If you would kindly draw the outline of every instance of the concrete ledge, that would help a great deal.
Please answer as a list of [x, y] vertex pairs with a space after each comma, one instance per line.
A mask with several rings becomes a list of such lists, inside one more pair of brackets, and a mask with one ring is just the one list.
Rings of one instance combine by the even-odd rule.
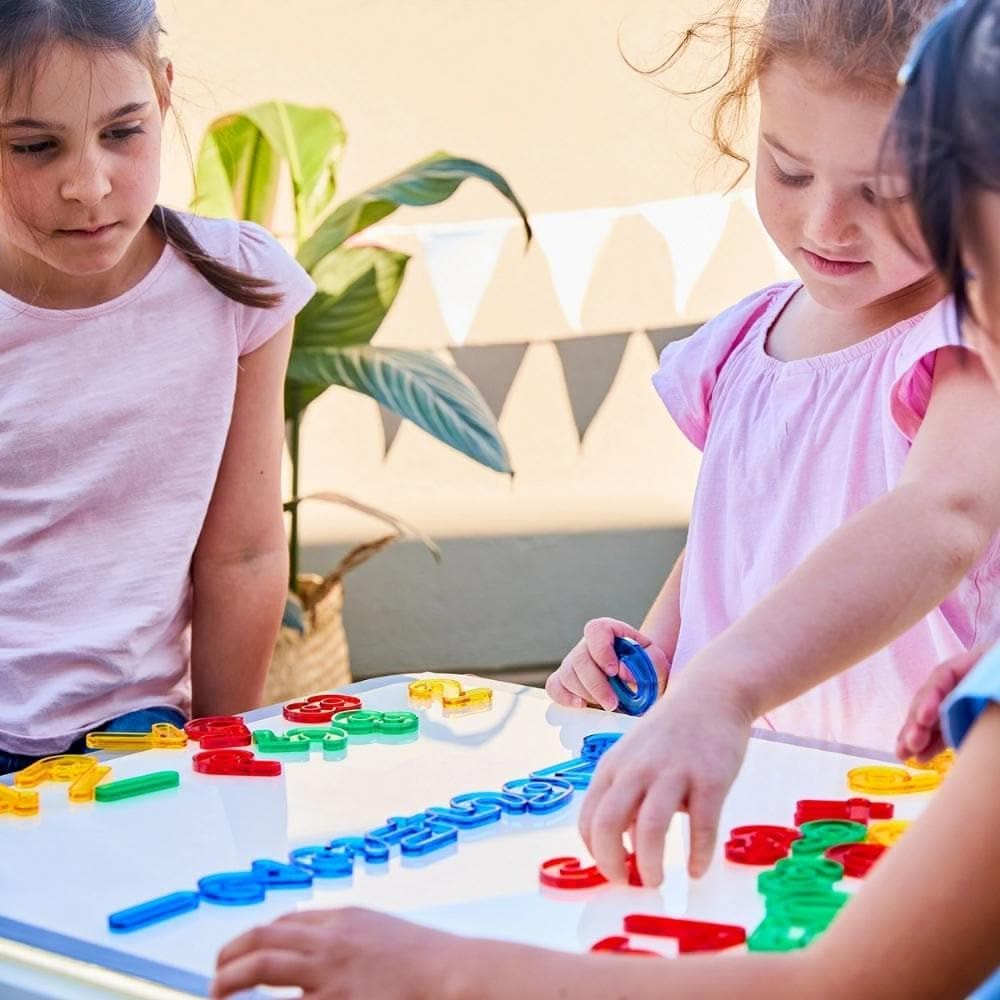
[[[558, 662], [580, 637], [583, 624], [592, 617], [607, 615], [639, 624], [685, 542], [685, 528], [664, 527], [587, 533], [439, 539], [444, 561], [438, 566], [419, 543], [399, 542], [350, 574], [346, 580], [345, 620], [355, 677], [362, 678], [387, 673], [432, 669], [498, 672], [506, 668], [525, 669]], [[328, 571], [349, 547], [342, 545], [306, 547], [302, 566], [312, 572]]]

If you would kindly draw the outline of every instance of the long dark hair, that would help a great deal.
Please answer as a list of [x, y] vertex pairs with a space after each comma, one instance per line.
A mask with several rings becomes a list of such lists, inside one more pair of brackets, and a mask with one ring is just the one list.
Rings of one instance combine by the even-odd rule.
[[885, 160], [903, 162], [920, 230], [936, 266], [951, 287], [960, 316], [969, 310], [968, 278], [961, 256], [962, 232], [975, 223], [970, 197], [975, 191], [1000, 190], [1000, 0], [970, 0], [948, 7], [919, 40], [901, 74], [903, 87], [887, 134]]
[[[161, 103], [167, 96], [167, 84], [159, 53], [159, 38], [162, 32], [154, 0], [0, 0], [0, 70], [8, 80], [29, 81], [38, 70], [38, 60], [53, 42], [62, 42], [97, 51], [126, 51], [138, 59], [148, 68]], [[203, 249], [176, 211], [157, 204], [148, 219], [148, 224], [217, 290], [231, 299], [249, 306], [267, 308], [278, 304], [282, 297], [270, 280], [246, 274], [217, 260]]]

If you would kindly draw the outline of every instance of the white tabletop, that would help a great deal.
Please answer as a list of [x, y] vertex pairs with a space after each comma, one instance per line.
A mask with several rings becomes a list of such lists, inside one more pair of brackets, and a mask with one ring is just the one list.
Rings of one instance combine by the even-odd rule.
[[[667, 874], [661, 890], [606, 886], [581, 892], [543, 890], [537, 877], [541, 861], [559, 855], [587, 856], [575, 827], [582, 791], [568, 807], [546, 816], [510, 817], [484, 828], [461, 832], [459, 844], [419, 859], [394, 856], [384, 871], [358, 864], [351, 879], [316, 879], [311, 889], [270, 891], [265, 902], [249, 906], [218, 906], [204, 901], [194, 912], [124, 935], [108, 931], [108, 914], [171, 892], [195, 890], [198, 878], [211, 873], [246, 870], [254, 859], [286, 860], [291, 849], [373, 829], [392, 816], [411, 815], [465, 791], [500, 790], [504, 782], [578, 755], [585, 734], [626, 730], [635, 720], [598, 711], [560, 709], [537, 689], [461, 677], [466, 687], [484, 683], [495, 690], [490, 712], [445, 718], [439, 706], [421, 711], [420, 737], [408, 745], [350, 744], [343, 760], [325, 762], [320, 754], [284, 765], [281, 778], [218, 777], [194, 773], [190, 760], [198, 746], [117, 756], [109, 781], [166, 768], [180, 771], [180, 788], [112, 804], [70, 804], [65, 785], [42, 786], [42, 812], [33, 819], [0, 818], [0, 996], [13, 1000], [148, 997], [156, 1000], [204, 994], [218, 949], [236, 934], [294, 909], [360, 904], [457, 933], [516, 940], [581, 952], [601, 938], [619, 932], [626, 912], [660, 913], [756, 926], [764, 913], [754, 885], [759, 870], [731, 864], [720, 856], [704, 879], [692, 884], [684, 873], [684, 823], [674, 823], [666, 849]], [[723, 829], [751, 822], [790, 825], [798, 798], [847, 798], [846, 771], [875, 757], [755, 738], [723, 814]], [[363, 697], [365, 707], [382, 711], [408, 709], [407, 686], [414, 676], [366, 681], [344, 689]], [[251, 727], [283, 731], [292, 725], [273, 707], [246, 716]], [[926, 795], [897, 798], [897, 817], [916, 816]]]

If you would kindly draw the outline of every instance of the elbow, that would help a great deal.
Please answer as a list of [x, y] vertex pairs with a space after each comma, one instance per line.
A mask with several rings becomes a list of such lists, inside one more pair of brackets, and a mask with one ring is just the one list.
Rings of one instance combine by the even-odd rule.
[[933, 536], [937, 538], [943, 570], [957, 581], [970, 572], [980, 559], [990, 543], [996, 530], [995, 519], [984, 500], [967, 491], [935, 491], [930, 500], [927, 523], [932, 526]]
[[276, 542], [250, 543], [223, 549], [200, 548], [196, 550], [193, 562], [193, 572], [195, 577], [220, 573], [233, 574], [254, 579], [260, 585], [274, 584], [278, 589], [287, 587], [289, 567], [289, 557], [286, 544], [282, 538]]

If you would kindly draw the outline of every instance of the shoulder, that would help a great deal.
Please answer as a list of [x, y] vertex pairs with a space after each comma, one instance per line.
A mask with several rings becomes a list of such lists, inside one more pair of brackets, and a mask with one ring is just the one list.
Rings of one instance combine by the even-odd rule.
[[208, 218], [185, 212], [176, 212], [178, 216], [201, 247], [207, 254], [231, 266], [245, 268], [248, 260], [272, 258], [277, 260], [289, 259], [290, 255], [269, 231], [257, 223], [241, 220]]
[[176, 211], [176, 215], [205, 252], [209, 255], [227, 263], [234, 261], [239, 243], [241, 222], [236, 220], [209, 218], [186, 212]]
[[705, 323], [687, 338], [667, 345], [660, 358], [661, 370], [685, 357], [697, 364], [717, 369], [758, 324], [777, 313], [800, 286], [798, 282], [787, 282], [769, 286], [754, 292]]
[[903, 335], [897, 342], [898, 357], [897, 369], [905, 369], [921, 357], [944, 347], [962, 345], [962, 338], [958, 323], [954, 301], [949, 295], [911, 322]]
[[773, 284], [753, 292], [708, 321], [694, 335], [703, 338], [711, 335], [721, 340], [731, 335], [741, 339], [762, 319], [775, 313], [783, 308], [802, 285], [797, 281], [789, 281]]
[[667, 345], [661, 354], [659, 368], [653, 378], [654, 387], [683, 433], [699, 448], [704, 447], [710, 422], [716, 385], [723, 370], [761, 323], [767, 324], [799, 287], [799, 282], [784, 282], [756, 291], [706, 323], [690, 336]]
[[912, 322], [901, 336], [894, 341], [892, 347], [894, 354], [889, 356], [891, 368], [890, 409], [893, 420], [906, 438], [912, 442], [926, 414], [934, 384], [935, 369], [938, 352], [945, 348], [963, 348], [953, 300], [948, 296]]

